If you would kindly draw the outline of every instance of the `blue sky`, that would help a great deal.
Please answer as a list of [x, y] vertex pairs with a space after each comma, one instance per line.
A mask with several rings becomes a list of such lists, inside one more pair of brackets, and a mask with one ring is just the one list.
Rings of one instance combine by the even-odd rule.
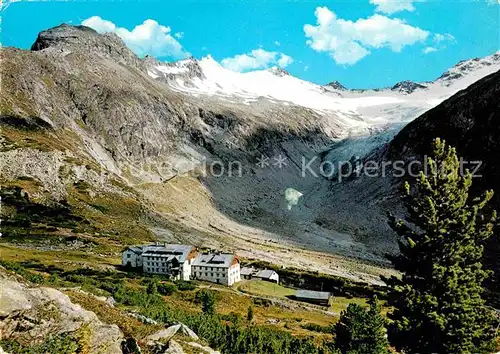
[[405, 0], [269, 1], [256, 0], [250, 1], [170, 1], [161, 2], [68, 1], [64, 2], [13, 2], [3, 9], [1, 41], [3, 45], [29, 49], [39, 31], [64, 22], [74, 24], [87, 23], [99, 31], [115, 31], [140, 56], [148, 53], [168, 61], [191, 55], [197, 58], [209, 55], [228, 68], [239, 71], [246, 71], [280, 65], [295, 76], [321, 84], [336, 80], [351, 88], [368, 88], [388, 86], [402, 80], [424, 81], [433, 79], [460, 60], [489, 55], [500, 49], [500, 0], [439, 1], [435, 0]]

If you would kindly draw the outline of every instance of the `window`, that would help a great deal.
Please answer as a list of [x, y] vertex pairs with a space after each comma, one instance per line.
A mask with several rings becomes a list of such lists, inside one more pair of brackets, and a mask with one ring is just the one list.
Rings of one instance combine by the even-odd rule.
[[127, 254], [127, 258], [130, 258], [131, 256], [131, 254]]
[[150, 268], [148, 266], [147, 268], [147, 272], [150, 272]]

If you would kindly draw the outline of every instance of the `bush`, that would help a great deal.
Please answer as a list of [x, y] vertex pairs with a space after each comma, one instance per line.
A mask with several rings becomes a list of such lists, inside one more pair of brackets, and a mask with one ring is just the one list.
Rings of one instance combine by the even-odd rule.
[[157, 293], [158, 292], [157, 285], [157, 281], [155, 280], [151, 280], [153, 281], [150, 281], [146, 288], [147, 295], [148, 294], [153, 295]]
[[202, 289], [197, 292], [196, 295], [195, 299], [202, 304], [202, 311], [206, 314], [212, 315], [215, 314], [215, 304], [216, 302], [215, 295], [213, 292], [206, 289]]
[[178, 289], [176, 285], [175, 284], [167, 283], [161, 283], [157, 285], [157, 290], [161, 295], [165, 295], [167, 296], [171, 295], [177, 291]]
[[253, 320], [254, 316], [253, 310], [252, 306], [249, 306], [247, 312], [247, 321], [250, 322]]
[[259, 298], [252, 298], [252, 302], [257, 306], [259, 306], [268, 307], [272, 305], [272, 303], [269, 299]]
[[220, 315], [220, 317], [221, 319], [232, 323], [236, 325], [240, 324], [242, 321], [243, 317], [240, 315], [234, 312], [232, 312], [226, 315]]
[[28, 354], [43, 354], [47, 353], [70, 354], [77, 353], [81, 349], [74, 337], [70, 334], [63, 334], [55, 336], [49, 336], [42, 344], [24, 346], [15, 341], [9, 340], [0, 340], [0, 346], [6, 351], [11, 353]]
[[10, 271], [12, 271], [20, 275], [26, 279], [27, 280], [33, 283], [40, 284], [44, 283], [45, 280], [43, 276], [40, 274], [32, 272], [24, 268], [21, 264], [9, 261], [0, 260], [0, 265], [4, 267], [6, 269]]
[[179, 280], [175, 282], [175, 283], [179, 291], [189, 291], [194, 290], [197, 288], [196, 285], [191, 282], [180, 280]]
[[324, 326], [313, 323], [309, 323], [301, 325], [301, 327], [307, 330], [308, 330], [320, 333], [332, 333], [334, 328], [333, 327], [332, 325], [328, 325]]

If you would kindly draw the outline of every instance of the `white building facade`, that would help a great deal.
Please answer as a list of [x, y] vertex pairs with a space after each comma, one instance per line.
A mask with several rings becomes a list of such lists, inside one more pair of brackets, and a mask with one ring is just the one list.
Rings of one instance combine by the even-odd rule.
[[215, 283], [230, 286], [241, 280], [240, 271], [240, 263], [238, 258], [234, 254], [226, 253], [208, 253], [204, 254], [200, 254], [197, 256], [192, 264], [191, 274], [191, 278]]
[[130, 247], [125, 250], [122, 255], [122, 265], [137, 268], [142, 268], [143, 272], [153, 274], [164, 275], [176, 280], [190, 280], [191, 276], [191, 264], [194, 260], [197, 253], [195, 248], [187, 245], [171, 244], [153, 244], [155, 245], [136, 246]]

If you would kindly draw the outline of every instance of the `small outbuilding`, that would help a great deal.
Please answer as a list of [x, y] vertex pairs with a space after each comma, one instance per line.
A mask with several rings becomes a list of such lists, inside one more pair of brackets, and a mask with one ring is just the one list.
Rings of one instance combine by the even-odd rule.
[[254, 275], [254, 278], [266, 281], [273, 282], [277, 284], [279, 283], [279, 277], [278, 273], [273, 270], [265, 269], [267, 270], [262, 270], [258, 272]]
[[240, 274], [242, 279], [251, 280], [254, 275], [257, 271], [255, 268], [251, 267], [242, 267], [240, 270]]
[[292, 297], [296, 300], [324, 306], [330, 306], [332, 299], [332, 294], [329, 292], [325, 292], [306, 290], [297, 290], [295, 296]]

